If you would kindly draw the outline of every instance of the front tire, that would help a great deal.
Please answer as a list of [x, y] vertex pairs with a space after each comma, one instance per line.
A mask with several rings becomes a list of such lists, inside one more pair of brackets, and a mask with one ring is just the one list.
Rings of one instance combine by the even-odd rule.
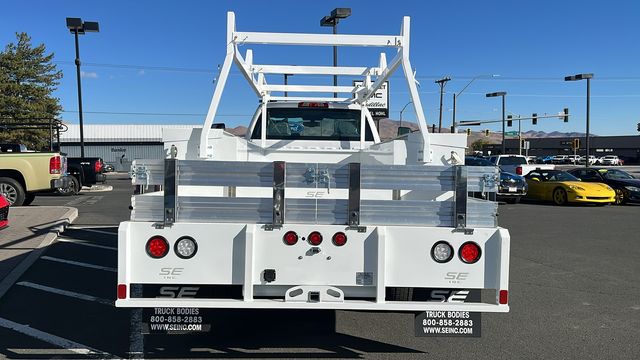
[[615, 193], [615, 205], [623, 205], [625, 204], [627, 200], [624, 193], [621, 189], [614, 189]]
[[556, 188], [553, 193], [553, 200], [556, 205], [562, 206], [567, 204], [568, 202], [568, 198], [567, 193], [564, 189], [560, 188]]
[[26, 194], [24, 188], [19, 182], [12, 178], [4, 177], [0, 177], [0, 193], [7, 199], [11, 206], [22, 206], [24, 203]]

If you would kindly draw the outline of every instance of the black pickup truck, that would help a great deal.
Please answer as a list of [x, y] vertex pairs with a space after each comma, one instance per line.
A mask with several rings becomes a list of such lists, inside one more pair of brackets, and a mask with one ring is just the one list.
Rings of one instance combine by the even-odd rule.
[[83, 158], [71, 157], [67, 157], [67, 173], [69, 180], [69, 186], [58, 189], [58, 192], [63, 195], [72, 195], [76, 194], [85, 186], [89, 187], [98, 183], [102, 183], [106, 181], [106, 177], [104, 173], [104, 163], [102, 159], [98, 157], [87, 157]]

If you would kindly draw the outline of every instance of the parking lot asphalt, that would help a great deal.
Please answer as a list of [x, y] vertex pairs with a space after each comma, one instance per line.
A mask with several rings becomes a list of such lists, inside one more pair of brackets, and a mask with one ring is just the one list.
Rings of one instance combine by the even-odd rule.
[[79, 217], [0, 300], [0, 354], [12, 358], [82, 358], [91, 357], [202, 358], [436, 358], [471, 357], [476, 359], [552, 358], [575, 359], [637, 359], [640, 349], [640, 217], [640, 206], [576, 206], [558, 207], [548, 204], [528, 203], [500, 206], [500, 225], [509, 229], [512, 237], [511, 248], [510, 314], [483, 314], [482, 338], [435, 338], [413, 337], [413, 314], [403, 313], [341, 311], [216, 311], [212, 333], [200, 335], [137, 335], [130, 310], [115, 308], [117, 224], [129, 216], [129, 197], [132, 190], [126, 176], [110, 177], [111, 192], [82, 194], [72, 197], [43, 196], [36, 198], [34, 205], [65, 205], [79, 208]]

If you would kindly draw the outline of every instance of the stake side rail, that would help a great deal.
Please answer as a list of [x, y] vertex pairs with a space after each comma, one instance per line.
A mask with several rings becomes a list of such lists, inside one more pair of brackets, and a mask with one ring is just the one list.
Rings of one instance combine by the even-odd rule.
[[497, 168], [490, 167], [399, 165], [335, 164], [270, 162], [205, 162], [197, 160], [185, 160], [167, 159], [163, 169], [154, 160], [148, 163], [136, 162], [133, 174], [133, 184], [146, 188], [162, 184], [165, 191], [133, 196], [131, 221], [155, 221], [168, 225], [174, 222], [238, 222], [264, 224], [275, 227], [288, 223], [344, 224], [354, 228], [381, 225], [452, 226], [456, 231], [469, 232], [474, 227], [496, 227], [497, 206], [495, 202], [468, 197], [468, 193], [482, 193], [486, 199], [497, 190]]

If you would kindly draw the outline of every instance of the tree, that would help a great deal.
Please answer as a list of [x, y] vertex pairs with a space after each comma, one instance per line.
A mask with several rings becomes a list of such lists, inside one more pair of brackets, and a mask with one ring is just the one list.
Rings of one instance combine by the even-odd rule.
[[483, 139], [478, 139], [471, 144], [471, 147], [473, 151], [482, 151], [483, 147], [486, 145], [491, 143], [490, 141]]
[[[29, 36], [25, 32], [16, 34], [16, 42], [8, 44], [0, 54], [0, 126], [26, 122], [48, 124], [50, 119], [58, 117], [62, 109], [57, 98], [52, 95], [63, 75], [52, 61], [54, 53], [46, 54], [46, 49], [44, 44], [33, 47]], [[49, 137], [49, 131], [45, 128], [39, 129], [15, 130], [6, 130], [0, 131], [0, 142], [21, 143], [30, 148], [40, 150], [48, 147]]]

